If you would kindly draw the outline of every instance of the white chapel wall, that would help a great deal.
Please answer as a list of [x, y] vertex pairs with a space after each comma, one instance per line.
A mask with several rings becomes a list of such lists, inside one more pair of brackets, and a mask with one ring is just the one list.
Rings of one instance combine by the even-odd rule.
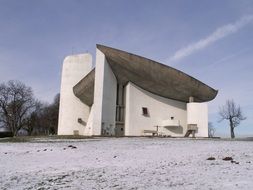
[[116, 78], [113, 73], [110, 66], [107, 61], [104, 54], [99, 50], [97, 48], [96, 53], [96, 63], [95, 78], [94, 101], [94, 113], [95, 115], [93, 119], [93, 135], [101, 135], [102, 130], [103, 131], [108, 135], [114, 135], [115, 122], [116, 108], [116, 98], [117, 82]]
[[187, 123], [190, 124], [197, 124], [197, 129], [198, 127], [197, 133], [194, 135], [197, 137], [208, 137], [208, 108], [207, 103], [199, 103], [193, 102], [187, 104]]
[[[60, 97], [59, 120], [58, 125], [58, 135], [73, 135], [74, 131], [78, 131], [80, 135], [84, 134], [85, 127], [85, 123], [87, 123], [89, 115], [90, 110], [89, 106], [88, 106], [83, 103], [74, 95], [73, 90], [73, 86], [77, 84], [80, 80], [90, 72], [92, 68], [92, 56], [89, 54], [81, 54], [77, 55], [72, 55], [65, 58], [63, 63], [62, 72], [61, 84]], [[83, 123], [78, 123], [78, 118], [82, 119]]]
[[[180, 127], [174, 127], [164, 128], [158, 129], [165, 135], [179, 136], [183, 136], [186, 132], [186, 128], [187, 126], [186, 122], [187, 118], [186, 103], [164, 98], [160, 96], [155, 95], [140, 88], [133, 84], [134, 83], [129, 82], [125, 88], [125, 136], [138, 136], [143, 135], [143, 130], [156, 130], [156, 126], [160, 124], [162, 120], [167, 120], [174, 116], [174, 120], [179, 120], [180, 123]], [[149, 116], [142, 115], [142, 107], [147, 107]]]

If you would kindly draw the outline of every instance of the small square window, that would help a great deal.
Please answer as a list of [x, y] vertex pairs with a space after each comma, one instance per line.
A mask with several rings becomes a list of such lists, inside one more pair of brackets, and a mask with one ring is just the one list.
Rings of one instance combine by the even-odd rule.
[[147, 107], [142, 107], [142, 113], [144, 116], [148, 116], [148, 111]]

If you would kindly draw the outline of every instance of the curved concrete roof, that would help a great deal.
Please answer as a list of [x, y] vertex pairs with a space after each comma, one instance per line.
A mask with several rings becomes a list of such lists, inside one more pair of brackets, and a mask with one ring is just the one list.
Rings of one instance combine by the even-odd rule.
[[[126, 85], [130, 81], [140, 87], [154, 94], [167, 98], [185, 102], [189, 102], [189, 97], [194, 97], [194, 102], [202, 102], [209, 101], [215, 98], [218, 92], [212, 88], [198, 80], [188, 75], [183, 72], [166, 65], [157, 62], [140, 56], [129, 53], [124, 51], [101, 45], [97, 45], [97, 48], [104, 53], [106, 58], [112, 69], [119, 83]], [[93, 94], [92, 97], [92, 101], [90, 100], [89, 101], [85, 100], [79, 95], [86, 96], [85, 93], [87, 93], [86, 86], [80, 84], [84, 84], [88, 85], [88, 81], [85, 82], [81, 80], [74, 88], [74, 93], [79, 83], [79, 89], [80, 93], [75, 93], [85, 104], [92, 105], [89, 103], [93, 102]], [[92, 92], [94, 94], [94, 88]], [[86, 76], [84, 79], [89, 77]], [[86, 91], [84, 94], [84, 89]], [[92, 82], [94, 85], [94, 81]]]
[[73, 91], [76, 96], [84, 103], [89, 106], [91, 106], [93, 103], [94, 91], [95, 73], [95, 69], [94, 69], [91, 71], [73, 87]]

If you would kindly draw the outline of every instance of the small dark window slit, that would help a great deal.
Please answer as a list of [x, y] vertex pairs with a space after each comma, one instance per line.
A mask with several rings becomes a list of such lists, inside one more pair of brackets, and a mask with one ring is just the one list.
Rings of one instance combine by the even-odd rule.
[[142, 113], [144, 116], [148, 116], [148, 111], [147, 107], [142, 107]]

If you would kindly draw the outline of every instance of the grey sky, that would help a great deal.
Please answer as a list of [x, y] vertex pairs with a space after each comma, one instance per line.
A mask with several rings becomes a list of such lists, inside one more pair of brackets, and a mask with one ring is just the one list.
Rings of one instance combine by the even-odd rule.
[[99, 43], [135, 53], [163, 63], [168, 64], [187, 73], [219, 90], [218, 98], [209, 103], [209, 119], [216, 126], [218, 134], [229, 134], [225, 122], [218, 123], [218, 107], [225, 103], [225, 99], [232, 98], [241, 105], [243, 110], [248, 119], [242, 123], [236, 131], [242, 135], [253, 134], [253, 105], [252, 101], [253, 93], [253, 62], [253, 25], [252, 21], [253, 9], [253, 1], [235, 0], [220, 1], [198, 0], [190, 0], [186, 1], [180, 0], [171, 1], [163, 0], [108, 0], [104, 1], [92, 0], [88, 1], [82, 0], [0, 0], [0, 83], [12, 79], [21, 80], [34, 89], [35, 94], [39, 99], [50, 102], [59, 90], [60, 82], [61, 65], [64, 57], [72, 53], [95, 52], [95, 45]]

